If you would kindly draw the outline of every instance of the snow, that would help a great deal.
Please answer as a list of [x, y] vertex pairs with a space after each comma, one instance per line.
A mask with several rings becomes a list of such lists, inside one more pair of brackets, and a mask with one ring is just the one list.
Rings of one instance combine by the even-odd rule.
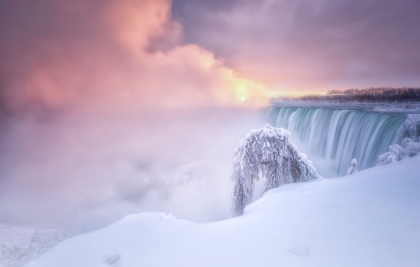
[[301, 245], [294, 247], [289, 249], [289, 252], [303, 257], [309, 257], [310, 255], [310, 250], [307, 246]]
[[416, 155], [420, 154], [420, 142], [414, 142], [414, 140], [410, 138], [404, 138], [401, 143], [401, 146], [397, 144], [394, 144], [389, 147], [389, 152], [387, 152], [379, 156], [378, 159], [377, 165], [379, 166], [393, 163], [407, 158], [416, 156]]
[[46, 251], [60, 242], [72, 236], [83, 233], [81, 229], [63, 228], [57, 228], [50, 225], [32, 225], [0, 224], [0, 266], [11, 267], [19, 267], [45, 253]]
[[350, 175], [357, 172], [357, 168], [356, 170], [357, 164], [357, 159], [353, 158], [351, 162], [351, 166], [348, 169], [346, 173], [348, 175]]
[[374, 105], [374, 111], [389, 112], [405, 112], [403, 113], [410, 112], [418, 112], [420, 109], [420, 103], [414, 102], [404, 102], [400, 103], [383, 103]]
[[[25, 220], [12, 220], [6, 216], [0, 217], [0, 266], [9, 267], [20, 267], [41, 255], [65, 239], [88, 232], [102, 228], [121, 219], [124, 215], [150, 210], [155, 211], [172, 212], [175, 216], [198, 222], [205, 222], [222, 220], [230, 217], [230, 195], [232, 187], [232, 183], [228, 178], [232, 171], [231, 163], [201, 160], [181, 165], [171, 169], [157, 170], [157, 174], [168, 178], [159, 182], [159, 190], [147, 187], [150, 182], [143, 180], [143, 185], [147, 190], [141, 196], [141, 202], [136, 202], [136, 194], [132, 194], [130, 190], [125, 198], [112, 199], [102, 203], [95, 203], [87, 202], [88, 207], [81, 207], [63, 218], [58, 218], [53, 221], [51, 217], [39, 221]], [[104, 255], [103, 262], [107, 262]], [[132, 192], [137, 192], [134, 187]]]
[[335, 109], [347, 109], [370, 110], [380, 112], [410, 113], [418, 113], [420, 110], [420, 103], [416, 102], [378, 102], [369, 102], [347, 101], [343, 102], [335, 101], [326, 101], [294, 100], [289, 100], [285, 101], [272, 101], [272, 106], [297, 106], [302, 107], [306, 106], [315, 107], [331, 107]]
[[311, 161], [308, 160], [305, 154], [300, 153], [295, 145], [289, 141], [290, 133], [286, 130], [282, 128], [277, 128], [267, 124], [264, 128], [252, 131], [246, 135], [245, 139], [239, 142], [240, 146], [236, 149], [234, 163], [234, 170], [231, 177], [235, 184], [232, 199], [232, 210], [234, 214], [238, 216], [243, 214], [244, 207], [251, 203], [254, 189], [254, 182], [258, 181], [262, 178], [266, 179], [266, 184], [264, 192], [277, 187], [283, 184], [307, 181], [321, 177], [317, 172]]
[[420, 114], [408, 114], [406, 120], [399, 130], [398, 135], [403, 138], [409, 138], [416, 142], [419, 142], [420, 134]]
[[142, 213], [130, 215], [119, 221], [102, 229], [65, 240], [26, 266], [30, 267], [111, 266], [127, 267], [142, 266], [326, 266], [358, 267], [385, 266], [420, 266], [420, 213], [418, 209], [420, 205], [420, 178], [418, 172], [420, 157], [416, 156], [390, 165], [381, 166], [357, 172], [349, 176], [331, 179], [318, 179], [304, 183], [287, 184], [269, 191], [261, 198], [246, 207], [243, 216], [212, 223], [197, 223], [175, 218], [171, 214], [159, 213]]
[[121, 256], [117, 251], [113, 249], [109, 249], [104, 257], [104, 261], [109, 265], [112, 265], [116, 263], [121, 257]]

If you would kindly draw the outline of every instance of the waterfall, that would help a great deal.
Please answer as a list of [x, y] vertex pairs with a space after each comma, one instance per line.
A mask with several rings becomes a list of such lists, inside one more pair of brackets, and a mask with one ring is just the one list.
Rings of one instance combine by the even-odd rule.
[[266, 119], [269, 123], [278, 127], [282, 127], [290, 131], [292, 136], [308, 147], [310, 155], [333, 160], [335, 172], [340, 175], [345, 174], [347, 169], [350, 165], [352, 158], [356, 158], [358, 162], [358, 169], [360, 170], [375, 166], [379, 155], [387, 151], [391, 144], [401, 142], [400, 137], [397, 136], [397, 132], [406, 119], [406, 115], [394, 115], [382, 113], [358, 110], [346, 110], [329, 108], [305, 107], [270, 107], [265, 112]]

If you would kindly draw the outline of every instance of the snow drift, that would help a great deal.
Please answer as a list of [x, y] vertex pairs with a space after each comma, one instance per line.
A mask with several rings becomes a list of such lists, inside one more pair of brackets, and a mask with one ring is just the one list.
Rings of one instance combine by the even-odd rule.
[[213, 223], [199, 224], [175, 218], [169, 214], [155, 213], [142, 213], [128, 216], [109, 227], [64, 241], [31, 263], [27, 267], [122, 266], [126, 267], [135, 266], [324, 266], [365, 267], [376, 266], [420, 266], [420, 257], [418, 250], [420, 243], [420, 214], [418, 210], [420, 203], [420, 181], [417, 167], [420, 163], [420, 157], [413, 157], [397, 163], [361, 171], [345, 177], [333, 179], [318, 179], [311, 182], [285, 185], [271, 190], [260, 199], [245, 208], [244, 216]]

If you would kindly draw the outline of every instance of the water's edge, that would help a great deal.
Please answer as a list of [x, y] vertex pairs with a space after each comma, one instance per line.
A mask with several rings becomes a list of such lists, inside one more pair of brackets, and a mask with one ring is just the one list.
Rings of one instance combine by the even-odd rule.
[[334, 169], [337, 174], [341, 175], [345, 174], [353, 158], [358, 159], [358, 169], [360, 170], [375, 166], [379, 155], [387, 152], [390, 145], [401, 141], [401, 137], [397, 135], [398, 130], [404, 123], [407, 116], [404, 114], [390, 114], [359, 110], [350, 110], [319, 107], [289, 107], [273, 106], [264, 110], [264, 116], [266, 121], [272, 125], [284, 128], [290, 131], [292, 135], [309, 148], [309, 154], [326, 159], [332, 159], [334, 162]]

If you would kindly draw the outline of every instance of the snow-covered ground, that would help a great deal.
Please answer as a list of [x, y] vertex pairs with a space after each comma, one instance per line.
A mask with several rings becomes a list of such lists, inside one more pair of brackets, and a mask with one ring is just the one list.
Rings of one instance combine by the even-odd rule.
[[65, 240], [26, 266], [31, 267], [117, 266], [121, 267], [138, 266], [321, 266], [356, 266], [360, 267], [383, 266], [399, 267], [420, 266], [420, 177], [419, 172], [420, 157], [416, 156], [390, 165], [371, 168], [346, 177], [327, 179], [320, 179], [310, 182], [284, 185], [268, 192], [264, 196], [247, 207], [243, 216], [212, 223], [194, 223], [190, 221], [174, 218], [171, 214], [159, 213], [141, 213], [127, 216], [123, 219], [103, 229]]
[[32, 224], [0, 224], [0, 267], [19, 267], [41, 255], [62, 241], [70, 237], [81, 234], [84, 232], [83, 228], [76, 228], [60, 227], [56, 225]]
[[158, 189], [150, 190], [147, 196], [138, 201], [133, 196], [124, 198], [109, 200], [103, 203], [96, 203], [88, 202], [77, 210], [69, 213], [68, 217], [61, 217], [54, 220], [47, 218], [43, 220], [12, 220], [7, 217], [0, 217], [0, 267], [20, 267], [41, 255], [65, 239], [98, 229], [117, 221], [127, 214], [153, 210], [158, 210], [164, 212], [171, 212], [175, 215], [197, 222], [205, 222], [221, 220], [229, 217], [230, 196], [232, 183], [228, 178], [232, 171], [231, 164], [209, 161], [197, 161], [182, 165], [170, 170], [160, 171], [159, 175], [166, 176], [166, 180], [162, 179]]
[[37, 114], [33, 116], [0, 118], [0, 235], [0, 267], [20, 267], [66, 238], [102, 228], [119, 220], [128, 214], [150, 211], [171, 212], [176, 216], [196, 222], [218, 221], [229, 217], [230, 196], [232, 183], [229, 178], [232, 173], [232, 156], [238, 141], [249, 129], [257, 127], [262, 122], [256, 110], [210, 108], [204, 109], [175, 111], [162, 114], [156, 111], [137, 114], [102, 113], [94, 111], [80, 111], [57, 113], [45, 118]]

